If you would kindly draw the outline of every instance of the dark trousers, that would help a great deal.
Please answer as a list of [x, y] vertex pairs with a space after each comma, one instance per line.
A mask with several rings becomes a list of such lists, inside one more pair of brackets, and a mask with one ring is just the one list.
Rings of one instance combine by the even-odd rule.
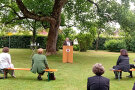
[[44, 71], [40, 73], [37, 74], [44, 75], [45, 71]]
[[[130, 64], [130, 69], [135, 68], [134, 64]], [[131, 78], [133, 76], [132, 73], [132, 71], [129, 71]]]
[[117, 80], [118, 78], [118, 74], [120, 74], [120, 78], [122, 78], [122, 71], [120, 72], [114, 71], [115, 77]]

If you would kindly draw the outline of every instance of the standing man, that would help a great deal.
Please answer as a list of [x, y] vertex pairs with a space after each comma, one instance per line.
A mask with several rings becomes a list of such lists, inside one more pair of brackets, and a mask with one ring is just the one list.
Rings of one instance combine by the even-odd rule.
[[68, 39], [70, 38], [66, 38], [66, 39], [63, 44], [65, 46], [73, 46], [73, 42]]

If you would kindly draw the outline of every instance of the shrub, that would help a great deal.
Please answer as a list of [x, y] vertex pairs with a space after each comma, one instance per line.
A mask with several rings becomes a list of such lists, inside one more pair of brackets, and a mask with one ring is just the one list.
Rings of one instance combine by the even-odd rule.
[[79, 51], [79, 45], [74, 45], [73, 48], [74, 51]]
[[135, 52], [135, 37], [132, 37], [130, 44], [129, 43], [131, 51]]
[[[100, 37], [98, 43], [98, 50], [105, 50], [104, 42], [105, 44], [105, 41], [109, 38], [104, 37]], [[95, 50], [96, 48], [96, 43], [97, 39], [94, 39], [93, 44], [92, 42], [92, 47], [90, 47], [90, 48]]]
[[92, 47], [92, 44], [94, 37], [93, 35], [88, 33], [84, 34], [81, 33], [77, 35], [77, 39], [79, 44], [79, 48], [81, 52], [85, 51], [84, 52], [88, 50], [91, 45]]
[[119, 49], [126, 49], [126, 45], [124, 41], [125, 40], [121, 40], [113, 39], [114, 40], [110, 40], [106, 41], [104, 45], [107, 50], [112, 51], [116, 51], [117, 52], [121, 50]]
[[58, 50], [63, 48], [62, 45], [63, 47], [64, 37], [61, 33], [60, 35], [59, 33], [57, 41], [57, 43], [56, 47], [57, 45], [56, 49], [58, 52]]
[[36, 43], [39, 43], [39, 47], [42, 48], [46, 49], [44, 48], [46, 48], [47, 38], [46, 36], [37, 36], [36, 41]]

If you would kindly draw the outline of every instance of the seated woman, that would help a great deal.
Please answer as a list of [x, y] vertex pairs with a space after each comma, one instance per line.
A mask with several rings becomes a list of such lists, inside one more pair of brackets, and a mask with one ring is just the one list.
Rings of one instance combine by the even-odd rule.
[[48, 69], [49, 69], [46, 57], [47, 56], [43, 55], [43, 49], [41, 48], [37, 50], [37, 53], [39, 54], [35, 54], [32, 58], [32, 67], [31, 72], [36, 73], [38, 73], [39, 74], [37, 78], [38, 80], [42, 80], [41, 76], [43, 75], [45, 71], [43, 70]]
[[[117, 70], [121, 70], [125, 72], [129, 72], [130, 67], [129, 63], [129, 59], [127, 50], [123, 49], [120, 50], [120, 55], [117, 61], [116, 66], [113, 66], [113, 69]], [[118, 73], [115, 71], [114, 70], [115, 78], [118, 79]], [[121, 75], [122, 77], [122, 72], [120, 72], [120, 78], [122, 78]]]
[[9, 49], [8, 47], [4, 47], [1, 54], [0, 55], [0, 69], [5, 71], [5, 77], [3, 78], [7, 78], [7, 76], [8, 72], [11, 76], [15, 78], [14, 71], [15, 70], [5, 70], [5, 68], [14, 68], [14, 66], [11, 62], [11, 57], [9, 53], [8, 55]]
[[92, 71], [93, 71], [94, 74], [97, 74], [95, 76], [91, 77], [88, 78], [87, 85], [87, 90], [109, 90], [109, 84], [110, 80], [100, 75], [104, 74], [105, 71], [103, 66], [101, 65], [103, 64], [96, 63], [93, 67]]

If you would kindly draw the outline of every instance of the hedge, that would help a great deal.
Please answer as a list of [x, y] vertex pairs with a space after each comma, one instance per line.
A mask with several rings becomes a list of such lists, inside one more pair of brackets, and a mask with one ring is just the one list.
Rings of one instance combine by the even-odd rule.
[[107, 50], [111, 51], [115, 51], [118, 52], [122, 49], [126, 49], [126, 44], [124, 40], [112, 39], [113, 40], [109, 40], [105, 42], [104, 46], [105, 46]]
[[[10, 48], [30, 48], [30, 45], [32, 40], [32, 36], [23, 35], [19, 36], [21, 35], [12, 35], [14, 36], [10, 36]], [[47, 36], [37, 36], [36, 39], [36, 43], [39, 43], [39, 48], [44, 48], [45, 49], [46, 48]], [[0, 48], [5, 47], [9, 47], [9, 36], [0, 36]], [[62, 49], [63, 41], [64, 41], [64, 37], [60, 35], [58, 35], [57, 45], [57, 49]]]
[[[121, 37], [100, 37], [99, 39], [98, 46], [98, 50], [106, 50], [106, 47], [104, 45], [106, 41], [116, 39], [116, 40], [120, 40], [124, 38]], [[96, 38], [93, 42], [92, 47], [89, 47], [89, 49], [95, 50], [96, 48]]]
[[[31, 36], [17, 36], [13, 35], [15, 36], [10, 36], [10, 48], [29, 48], [30, 47], [29, 44], [30, 46]], [[9, 36], [0, 36], [0, 48], [5, 47], [9, 47]]]

